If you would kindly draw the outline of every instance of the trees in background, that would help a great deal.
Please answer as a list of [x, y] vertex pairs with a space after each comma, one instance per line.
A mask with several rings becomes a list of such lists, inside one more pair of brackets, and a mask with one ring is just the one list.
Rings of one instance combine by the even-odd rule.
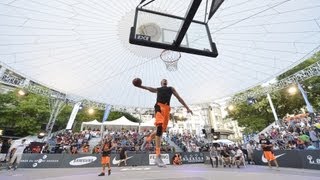
[[[233, 104], [234, 108], [233, 110], [228, 110], [228, 117], [226, 118], [231, 118], [237, 120], [240, 126], [245, 127], [245, 132], [250, 133], [254, 132], [258, 132], [262, 130], [274, 121], [274, 117], [269, 103], [266, 96], [262, 96], [260, 97], [256, 97], [256, 103], [240, 102]], [[297, 114], [302, 113], [301, 108], [305, 108], [305, 103], [303, 98], [299, 90], [294, 95], [290, 95], [286, 88], [281, 90], [277, 91], [270, 94], [278, 116], [278, 118], [282, 118], [288, 114]], [[307, 92], [309, 101], [313, 106], [316, 112], [320, 110], [320, 77], [313, 77], [303, 82], [300, 82], [306, 92]], [[285, 78], [315, 63], [316, 62], [320, 61], [320, 51], [310, 58], [291, 69], [280, 75], [279, 75], [277, 79], [280, 80]], [[258, 89], [264, 87], [258, 86], [247, 91], [254, 91]], [[241, 93], [234, 95], [237, 96], [241, 94]]]
[[[0, 129], [7, 130], [12, 130], [15, 136], [21, 137], [29, 135], [34, 135], [38, 134], [42, 130], [40, 126], [47, 125], [50, 115], [49, 103], [48, 98], [40, 95], [30, 93], [24, 96], [18, 96], [18, 90], [14, 91], [9, 91], [8, 93], [0, 94]], [[89, 121], [96, 119], [99, 121], [102, 121], [104, 110], [97, 110], [91, 115], [87, 113], [89, 107], [85, 107], [78, 111], [76, 118], [73, 128], [74, 131], [79, 131], [82, 122]], [[56, 130], [60, 130], [66, 128], [67, 123], [71, 114], [73, 108], [73, 104], [66, 104], [58, 116], [55, 123]], [[128, 113], [122, 112], [114, 111], [109, 113], [108, 121], [114, 120], [124, 116], [128, 119], [134, 122], [139, 122], [139, 120]]]

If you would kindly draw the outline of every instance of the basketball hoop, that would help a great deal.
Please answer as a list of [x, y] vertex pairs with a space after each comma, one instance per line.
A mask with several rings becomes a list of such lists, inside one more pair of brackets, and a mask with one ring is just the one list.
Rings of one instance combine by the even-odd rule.
[[168, 71], [176, 71], [178, 69], [177, 65], [178, 61], [181, 57], [181, 53], [176, 51], [168, 50], [163, 50], [161, 54], [160, 53], [160, 58], [162, 59], [165, 64]]

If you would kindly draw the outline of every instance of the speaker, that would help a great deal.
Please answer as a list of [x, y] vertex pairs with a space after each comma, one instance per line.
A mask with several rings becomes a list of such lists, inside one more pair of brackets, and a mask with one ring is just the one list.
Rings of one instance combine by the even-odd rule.
[[211, 130], [212, 135], [214, 132], [215, 132], [213, 127]]

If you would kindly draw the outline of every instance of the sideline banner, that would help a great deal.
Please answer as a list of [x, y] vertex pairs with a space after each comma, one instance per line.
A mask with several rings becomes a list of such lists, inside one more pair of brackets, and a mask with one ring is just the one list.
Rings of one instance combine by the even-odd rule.
[[[170, 163], [170, 159], [171, 159], [169, 155], [170, 154], [161, 154], [161, 157], [164, 163], [164, 164], [169, 165]], [[151, 165], [155, 165], [155, 162], [156, 154], [149, 154], [149, 164]]]
[[60, 168], [62, 164], [63, 159], [63, 155], [59, 154], [23, 154], [23, 156], [20, 162], [19, 167], [22, 168]]
[[204, 153], [202, 152], [182, 152], [184, 153], [180, 153], [180, 154], [182, 158], [182, 164], [189, 164], [200, 163], [204, 163], [204, 162], [206, 158]]
[[[63, 168], [96, 167], [101, 167], [101, 154], [79, 154], [75, 155], [63, 154], [24, 154], [19, 165], [19, 168]], [[128, 157], [126, 160], [127, 162], [127, 166], [144, 166], [150, 164], [149, 159], [149, 154], [143, 154], [127, 153]], [[111, 154], [110, 159], [110, 166], [117, 166], [121, 162], [118, 154]], [[167, 154], [168, 159], [170, 154]]]
[[[280, 167], [300, 168], [309, 169], [315, 169], [320, 170], [320, 150], [275, 150], [274, 153]], [[254, 160], [257, 165], [267, 165], [267, 161], [264, 157], [262, 151], [254, 151]]]

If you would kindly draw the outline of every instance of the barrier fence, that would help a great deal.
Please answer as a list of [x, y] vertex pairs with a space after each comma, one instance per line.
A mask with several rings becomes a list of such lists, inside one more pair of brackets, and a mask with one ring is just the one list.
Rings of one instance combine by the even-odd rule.
[[[101, 158], [101, 154], [80, 154], [76, 155], [62, 154], [24, 154], [21, 161], [19, 165], [20, 168], [61, 168], [90, 167], [102, 167], [100, 162]], [[128, 152], [127, 166], [139, 166], [154, 165], [154, 160], [156, 156], [155, 154], [137, 154]], [[185, 164], [200, 163], [204, 163], [205, 159], [209, 157], [209, 153], [198, 153], [194, 152], [192, 153], [180, 153], [182, 159], [182, 163]], [[163, 162], [167, 164], [172, 164], [173, 153], [169, 153], [165, 154], [161, 154]], [[119, 155], [115, 154], [111, 154], [110, 161], [110, 166], [118, 166], [119, 162]]]
[[[76, 155], [62, 154], [24, 154], [21, 161], [19, 168], [61, 168], [92, 167], [99, 167], [101, 166], [100, 162], [101, 158], [101, 154], [80, 154]], [[305, 150], [301, 151], [295, 150], [276, 150], [274, 152], [278, 162], [281, 167], [312, 169], [320, 170], [320, 150]], [[145, 166], [154, 164], [155, 154], [140, 154], [132, 153], [128, 152], [127, 166]], [[209, 152], [191, 152], [189, 153], [180, 153], [182, 160], [182, 164], [207, 163], [209, 162]], [[254, 151], [254, 160], [257, 165], [266, 165], [267, 162], [263, 155], [263, 151]], [[168, 153], [166, 154], [162, 154], [162, 158], [165, 164], [172, 164], [173, 153]], [[111, 166], [118, 166], [119, 160], [119, 155], [115, 154], [111, 154], [110, 162]]]
[[[313, 169], [320, 170], [320, 150], [275, 150], [274, 153], [276, 157], [280, 167], [300, 168], [307, 169]], [[264, 158], [263, 153], [262, 151], [255, 151], [254, 154], [254, 160], [257, 165], [266, 165], [268, 161]]]

